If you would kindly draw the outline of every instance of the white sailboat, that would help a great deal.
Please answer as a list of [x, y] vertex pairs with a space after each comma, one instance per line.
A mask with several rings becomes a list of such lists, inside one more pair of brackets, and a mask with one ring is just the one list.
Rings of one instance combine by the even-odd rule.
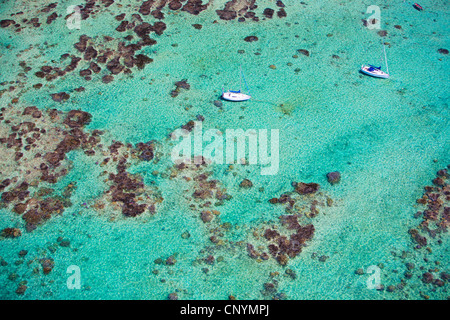
[[[239, 101], [245, 101], [251, 99], [251, 96], [242, 92], [241, 93], [241, 89], [233, 91], [234, 90], [229, 90], [225, 92], [224, 91], [222, 87], [222, 98], [226, 100], [238, 102]], [[248, 93], [250, 93], [250, 91], [245, 80], [245, 78], [242, 71], [242, 68], [240, 68], [240, 77], [242, 80], [243, 78], [246, 85]]]
[[386, 66], [386, 72], [382, 71], [381, 69], [381, 65], [378, 67], [369, 64], [367, 65], [362, 65], [360, 71], [365, 74], [375, 77], [380, 78], [385, 78], [385, 79], [389, 78], [389, 74], [388, 65], [384, 42], [383, 44], [384, 58]]

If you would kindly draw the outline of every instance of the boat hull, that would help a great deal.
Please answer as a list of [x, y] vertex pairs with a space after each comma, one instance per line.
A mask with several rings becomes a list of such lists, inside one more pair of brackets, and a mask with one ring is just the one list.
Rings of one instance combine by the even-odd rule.
[[363, 73], [370, 76], [378, 78], [385, 78], [383, 79], [389, 78], [389, 74], [388, 74], [384, 72], [379, 69], [376, 69], [370, 70], [371, 68], [372, 67], [368, 66], [363, 65], [360, 70]]
[[225, 92], [222, 94], [222, 98], [229, 101], [245, 101], [251, 99], [251, 96], [243, 93], [237, 93], [231, 92], [227, 91], [229, 92]]

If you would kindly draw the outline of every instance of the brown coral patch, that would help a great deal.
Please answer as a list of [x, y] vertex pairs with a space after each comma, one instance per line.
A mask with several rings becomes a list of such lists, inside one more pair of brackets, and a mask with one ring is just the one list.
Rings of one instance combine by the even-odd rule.
[[416, 248], [421, 248], [427, 245], [431, 239], [436, 238], [440, 233], [447, 232], [450, 224], [450, 192], [449, 177], [447, 169], [442, 169], [437, 172], [432, 185], [424, 187], [425, 193], [416, 202], [420, 205], [427, 206], [423, 211], [418, 211], [415, 215], [416, 218], [420, 218], [422, 219], [417, 228], [412, 228], [408, 231], [414, 241], [419, 246]]
[[79, 128], [84, 126], [90, 123], [91, 119], [91, 115], [89, 113], [79, 110], [71, 110], [67, 115], [64, 121], [65, 124], [72, 128]]

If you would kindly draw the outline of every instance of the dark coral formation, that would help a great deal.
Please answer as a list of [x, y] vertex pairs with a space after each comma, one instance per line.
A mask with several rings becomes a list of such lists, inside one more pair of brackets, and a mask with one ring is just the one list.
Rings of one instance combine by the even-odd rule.
[[280, 8], [277, 12], [277, 16], [280, 18], [288, 17], [287, 16], [287, 14], [284, 8]]
[[[406, 299], [411, 299], [410, 295], [411, 291], [404, 289], [409, 286], [415, 290], [422, 299], [429, 300], [431, 292], [439, 292], [438, 289], [447, 285], [450, 277], [445, 265], [439, 260], [443, 257], [435, 254], [434, 249], [440, 246], [444, 243], [442, 238], [447, 231], [449, 223], [449, 213], [450, 192], [448, 182], [449, 177], [448, 172], [449, 166], [438, 171], [432, 185], [423, 187], [425, 191], [422, 197], [417, 200], [417, 204], [426, 208], [422, 211], [418, 211], [414, 217], [421, 220], [420, 224], [416, 227], [410, 228], [408, 232], [412, 240], [414, 250], [397, 252], [391, 251], [393, 259], [399, 259], [404, 267], [403, 276], [399, 282], [397, 269], [391, 270], [395, 275], [390, 284], [382, 284], [376, 289], [399, 295]], [[358, 275], [364, 274], [364, 269], [359, 269], [354, 272]], [[412, 279], [420, 279], [420, 285], [415, 282], [411, 282]], [[383, 264], [379, 264], [378, 267], [383, 268]], [[387, 274], [387, 269], [382, 272]]]
[[35, 203], [31, 200], [28, 205], [28, 206], [32, 207], [24, 213], [22, 217], [26, 223], [25, 227], [28, 232], [33, 231], [38, 226], [43, 223], [47, 220], [53, 215], [58, 214], [62, 214], [65, 208], [63, 202], [57, 198], [49, 197]]
[[[14, 213], [21, 215], [26, 230], [30, 232], [54, 216], [63, 214], [66, 209], [71, 206], [70, 197], [76, 186], [72, 183], [59, 193], [48, 186], [56, 183], [62, 177], [66, 176], [70, 169], [70, 161], [66, 160], [66, 154], [73, 151], [82, 151], [88, 156], [107, 156], [101, 164], [106, 165], [111, 158], [111, 167], [117, 170], [109, 175], [111, 185], [104, 198], [107, 202], [120, 204], [120, 210], [124, 216], [137, 216], [148, 210], [152, 214], [156, 212], [156, 205], [163, 200], [154, 190], [149, 188], [144, 184], [139, 176], [129, 174], [126, 168], [127, 158], [148, 162], [153, 160], [156, 156], [154, 142], [139, 143], [133, 148], [125, 147], [123, 143], [116, 142], [105, 151], [101, 142], [102, 131], [96, 130], [89, 131], [85, 128], [91, 122], [91, 114], [81, 110], [71, 110], [65, 113], [52, 108], [44, 112], [35, 107], [18, 105], [2, 110], [6, 130], [1, 131], [7, 136], [0, 137], [0, 147], [2, 154], [11, 155], [14, 160], [13, 165], [2, 166], [0, 170], [3, 176], [10, 176], [1, 180], [0, 189], [1, 207], [10, 207]], [[20, 229], [11, 228], [3, 231], [3, 237], [16, 237], [21, 235]], [[61, 93], [52, 97], [58, 99], [67, 93]], [[19, 114], [21, 118], [12, 117]], [[127, 150], [120, 150], [122, 146]]]
[[204, 4], [203, 5], [203, 0], [188, 0], [184, 5], [181, 10], [189, 13], [194, 15], [198, 15], [201, 12], [207, 9], [211, 2], [209, 2], [209, 1]]
[[[448, 169], [442, 169], [437, 172], [437, 176], [433, 181], [433, 185], [424, 187], [425, 192], [421, 198], [417, 200], [417, 203], [426, 207], [426, 209], [422, 211], [418, 211], [415, 215], [416, 218], [421, 218], [422, 220], [418, 227], [410, 229], [409, 232], [412, 238], [417, 244], [417, 248], [421, 248], [427, 246], [429, 238], [433, 239], [443, 232], [447, 232], [450, 224], [450, 189]], [[448, 167], [450, 170], [450, 165]]]
[[306, 194], [311, 194], [316, 193], [319, 189], [320, 187], [321, 186], [316, 183], [306, 183], [301, 182], [297, 183], [294, 183], [295, 192], [296, 192], [303, 195]]
[[64, 92], [59, 92], [61, 93], [56, 93], [51, 95], [52, 99], [57, 102], [60, 102], [68, 100], [70, 97], [70, 95], [68, 93]]
[[[251, 19], [253, 21], [258, 22], [259, 18], [254, 11], [258, 7], [255, 0], [231, 0], [226, 3], [224, 8], [216, 11], [221, 20], [233, 20], [237, 18], [239, 22], [243, 22], [247, 19]], [[276, 5], [280, 8], [277, 12], [277, 16], [280, 18], [286, 17], [287, 14], [284, 8], [284, 4], [279, 0]], [[271, 8], [266, 8], [263, 12], [263, 17], [270, 19], [274, 17], [275, 10]]]
[[129, 216], [133, 217], [142, 214], [147, 208], [146, 204], [138, 204], [136, 200], [136, 191], [143, 188], [144, 184], [140, 181], [130, 176], [126, 171], [125, 164], [126, 160], [124, 158], [119, 161], [117, 168], [117, 174], [110, 173], [109, 180], [115, 183], [111, 187], [109, 191], [111, 193], [112, 201], [122, 203], [122, 212], [125, 216]]
[[185, 11], [193, 15], [197, 15], [208, 8], [210, 2], [203, 3], [203, 0], [178, 0], [162, 1], [160, 2], [152, 0], [142, 2], [140, 6], [138, 12], [144, 16], [152, 15], [155, 19], [164, 19], [164, 14], [162, 11], [167, 4], [169, 9], [174, 11], [179, 10]]
[[[264, 245], [257, 248], [251, 243], [247, 243], [247, 248], [248, 254], [251, 258], [263, 260], [267, 260], [271, 257], [283, 266], [287, 265], [289, 260], [296, 257], [313, 237], [315, 229], [310, 220], [319, 214], [318, 207], [325, 204], [323, 196], [319, 191], [320, 186], [315, 183], [292, 182], [295, 191], [284, 193], [277, 198], [270, 199], [268, 203], [285, 206], [286, 214], [279, 216], [279, 223], [275, 225], [264, 226], [254, 231], [253, 235], [256, 241], [264, 240]], [[325, 197], [327, 206], [330, 204], [330, 198]]]
[[265, 10], [264, 8], [263, 14], [265, 17], [270, 19], [272, 18], [275, 11], [273, 10], [275, 9], [267, 8]]
[[174, 11], [179, 9], [183, 6], [181, 2], [182, 1], [176, 0], [172, 0], [170, 1], [168, 6], [170, 10], [174, 10]]
[[[56, 3], [51, 3], [45, 6], [36, 12], [41, 17], [34, 17], [30, 19], [19, 19], [22, 24], [12, 19], [8, 19], [0, 20], [0, 28], [6, 28], [11, 26], [17, 28], [13, 31], [17, 32], [21, 32], [26, 26], [30, 26], [35, 28], [39, 28], [42, 23], [39, 22], [39, 19], [45, 20], [46, 24], [50, 24], [59, 17], [56, 12], [52, 12], [49, 16], [48, 13], [56, 9], [58, 3], [54, 2]], [[11, 14], [12, 17], [21, 15], [23, 14], [22, 10], [14, 14]]]
[[311, 218], [319, 214], [318, 207], [326, 205], [329, 206], [332, 204], [332, 199], [326, 196], [323, 200], [322, 195], [319, 191], [321, 185], [314, 183], [293, 182], [294, 191], [281, 194], [279, 198], [273, 198], [268, 201], [272, 204], [278, 204], [284, 206], [287, 213], [304, 215]]
[[[194, 164], [187, 164], [183, 162], [179, 164], [174, 165], [171, 171], [171, 177], [183, 176], [181, 177], [191, 185], [189, 190], [193, 190], [188, 199], [191, 201], [190, 207], [195, 210], [207, 208], [212, 208], [219, 203], [219, 204], [224, 200], [228, 200], [232, 198], [221, 185], [219, 181], [215, 179], [210, 179], [211, 172], [207, 171], [208, 165], [207, 159], [200, 156], [194, 159]], [[205, 213], [204, 216], [209, 214]]]
[[156, 211], [156, 203], [162, 201], [162, 198], [151, 199], [152, 193], [147, 191], [144, 183], [141, 180], [139, 176], [133, 175], [127, 172], [126, 165], [127, 159], [124, 157], [119, 160], [116, 173], [109, 173], [109, 180], [112, 184], [110, 188], [107, 192], [110, 196], [112, 202], [116, 202], [121, 204], [121, 211], [124, 216], [129, 217], [134, 217], [140, 215], [146, 211], [150, 212], [153, 215]]
[[270, 254], [279, 264], [283, 266], [287, 265], [289, 259], [295, 258], [299, 254], [300, 254], [307, 241], [310, 241], [314, 235], [314, 227], [311, 223], [304, 226], [299, 224], [297, 215], [283, 215], [279, 217], [282, 228], [282, 233], [272, 228], [266, 228], [262, 235], [265, 240], [267, 245], [266, 252], [259, 253], [252, 244], [248, 243], [247, 246], [248, 253], [251, 258], [260, 258], [263, 260], [267, 260]]
[[255, 0], [231, 0], [226, 3], [224, 8], [220, 10], [216, 10], [217, 15], [223, 20], [233, 20], [239, 17], [238, 19], [241, 23], [247, 19], [250, 19], [254, 21], [259, 21], [259, 19], [256, 15], [254, 11], [257, 7]]
[[90, 123], [91, 119], [91, 115], [89, 113], [79, 110], [72, 110], [70, 111], [69, 111], [63, 123], [70, 127], [71, 128], [80, 128]]
[[295, 271], [291, 269], [286, 269], [284, 275], [277, 271], [270, 272], [269, 276], [267, 281], [262, 284], [262, 288], [261, 292], [263, 299], [280, 300], [287, 300], [287, 295], [281, 291], [280, 281], [280, 277], [288, 277], [291, 279], [295, 279], [296, 277]]
[[9, 238], [16, 238], [21, 236], [22, 234], [21, 230], [17, 228], [6, 228], [2, 230], [1, 235], [2, 237]]
[[15, 23], [15, 21], [11, 19], [5, 19], [0, 21], [0, 27], [2, 28], [6, 28], [10, 26], [10, 25], [14, 25]]
[[[201, 156], [193, 157], [191, 162], [177, 162], [172, 166], [168, 167], [164, 172], [154, 171], [151, 175], [167, 178], [174, 181], [183, 190], [182, 193], [187, 205], [197, 218], [201, 228], [205, 230], [209, 235], [210, 244], [199, 252], [200, 256], [194, 261], [193, 265], [201, 267], [202, 272], [207, 274], [213, 266], [223, 261], [223, 257], [218, 253], [225, 249], [228, 253], [232, 250], [238, 250], [242, 252], [243, 243], [234, 243], [228, 240], [225, 236], [232, 228], [231, 223], [222, 223], [220, 218], [221, 212], [219, 211], [224, 202], [232, 199], [232, 197], [223, 186], [219, 180], [213, 178], [213, 169], [210, 164], [209, 160]], [[196, 122], [190, 121], [182, 126], [188, 130], [193, 130]], [[186, 231], [181, 234], [182, 239], [189, 239], [190, 233]]]
[[[18, 112], [24, 121], [16, 120], [4, 120], [9, 127], [9, 136], [0, 138], [2, 152], [7, 154], [15, 151], [15, 163], [13, 167], [9, 167], [11, 177], [3, 180], [0, 186], [2, 206], [12, 206], [13, 212], [22, 216], [27, 231], [31, 231], [54, 215], [63, 213], [66, 208], [71, 205], [69, 200], [71, 192], [67, 191], [62, 196], [54, 194], [51, 188], [44, 187], [38, 189], [40, 184], [55, 184], [58, 179], [68, 173], [68, 166], [64, 163], [66, 153], [75, 150], [84, 150], [87, 155], [93, 154], [93, 149], [99, 141], [97, 132], [87, 133], [83, 131], [83, 127], [90, 121], [90, 114], [77, 110], [70, 111], [65, 115], [61, 112], [51, 109], [44, 113], [32, 105]], [[15, 113], [15, 109], [10, 109], [8, 115]], [[52, 124], [53, 128], [48, 128], [48, 123]], [[8, 173], [2, 170], [3, 175]]]
[[[154, 60], [144, 54], [137, 52], [146, 46], [155, 45], [156, 41], [148, 35], [153, 32], [158, 35], [162, 34], [166, 28], [165, 22], [157, 21], [152, 25], [143, 21], [141, 17], [137, 14], [133, 14], [130, 20], [123, 20], [125, 15], [115, 20], [122, 20], [116, 30], [121, 33], [126, 32], [130, 34], [123, 39], [117, 38], [113, 38], [108, 36], [92, 38], [84, 34], [79, 37], [79, 41], [74, 44], [75, 52], [71, 54], [62, 54], [59, 65], [48, 66], [48, 65], [43, 66], [34, 74], [38, 77], [50, 81], [79, 69], [78, 74], [86, 80], [91, 80], [95, 75], [99, 74], [103, 83], [109, 83], [113, 80], [115, 76], [122, 73], [129, 74], [133, 72], [132, 68], [142, 69]], [[62, 101], [67, 100], [68, 96], [63, 93], [59, 93], [52, 96], [55, 101]], [[134, 32], [139, 38], [139, 41], [129, 43], [133, 38], [130, 32]], [[64, 66], [64, 62], [67, 58], [71, 59], [69, 64]]]
[[190, 84], [186, 81], [188, 80], [184, 79], [176, 82], [175, 83], [176, 88], [170, 92], [172, 97], [177, 97], [182, 89], [189, 90], [190, 88]]
[[[423, 299], [427, 300], [430, 299], [429, 294], [425, 294], [425, 292], [431, 293], [438, 292], [438, 288], [447, 286], [450, 279], [449, 273], [445, 270], [446, 266], [445, 267], [435, 254], [433, 258], [433, 252], [428, 246], [426, 250], [418, 250], [414, 252], [406, 251], [397, 252], [391, 250], [392, 258], [399, 261], [403, 267], [403, 276], [400, 280], [398, 276], [400, 270], [396, 269], [390, 270], [395, 276], [391, 279], [385, 279], [382, 284], [378, 284], [377, 291], [385, 291], [389, 293], [395, 293], [403, 299], [407, 299], [416, 298], [411, 296], [411, 289]], [[354, 272], [358, 275], [364, 275], [365, 271], [361, 268]], [[386, 267], [381, 263], [376, 266], [382, 269]], [[388, 274], [389, 270], [383, 270], [383, 274]], [[420, 279], [420, 284], [413, 280]]]
[[136, 151], [140, 160], [147, 161], [149, 161], [153, 159], [155, 155], [155, 145], [154, 143], [150, 141], [151, 142], [143, 143], [141, 142], [136, 145]]

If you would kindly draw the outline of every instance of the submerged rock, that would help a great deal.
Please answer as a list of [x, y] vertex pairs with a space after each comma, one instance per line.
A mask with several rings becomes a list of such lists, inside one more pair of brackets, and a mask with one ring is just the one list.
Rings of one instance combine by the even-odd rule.
[[115, 19], [118, 21], [121, 21], [125, 18], [126, 14], [124, 13], [122, 13], [116, 16], [115, 15]]
[[81, 35], [79, 39], [79, 42], [75, 43], [74, 46], [78, 51], [83, 52], [86, 50], [88, 39], [89, 41], [89, 37], [86, 35]]
[[216, 12], [220, 18], [220, 19], [225, 20], [232, 20], [236, 18], [237, 17], [237, 13], [235, 11], [231, 10], [216, 10]]
[[258, 37], [254, 36], [248, 36], [244, 38], [244, 41], [249, 42], [257, 41], [258, 39]]
[[272, 18], [274, 13], [274, 10], [270, 8], [266, 8], [265, 10], [264, 8], [263, 15], [267, 18]]
[[157, 21], [153, 26], [153, 29], [156, 34], [158, 35], [162, 35], [165, 29], [167, 28], [165, 23], [161, 21]]
[[340, 182], [341, 176], [339, 172], [337, 171], [333, 172], [331, 172], [327, 173], [327, 179], [329, 183], [333, 185]]
[[138, 54], [135, 58], [135, 65], [139, 68], [137, 69], [142, 69], [144, 68], [146, 64], [153, 62], [153, 59], [152, 59], [147, 56], [143, 54]]
[[416, 229], [410, 229], [409, 232], [414, 241], [415, 241], [422, 247], [427, 245], [427, 238], [423, 236], [420, 235], [418, 230]]
[[43, 269], [43, 273], [45, 274], [49, 274], [52, 270], [54, 267], [54, 260], [51, 258], [41, 258], [43, 259], [39, 259], [39, 261]]
[[6, 19], [4, 20], [0, 20], [0, 26], [1, 28], [5, 28], [11, 25], [14, 25], [15, 23], [15, 21], [10, 19]]
[[188, 0], [186, 4], [183, 6], [182, 10], [194, 15], [198, 15], [201, 11], [206, 10], [208, 6], [211, 2], [206, 3], [208, 4], [204, 4], [203, 5], [202, 0]]
[[178, 295], [175, 291], [174, 293], [170, 293], [168, 296], [168, 299], [171, 300], [178, 300]]
[[61, 92], [57, 93], [51, 94], [52, 99], [57, 102], [62, 102], [67, 100], [71, 97], [70, 96], [68, 93], [64, 92]]
[[170, 1], [169, 5], [169, 9], [172, 10], [177, 10], [181, 8], [182, 7], [182, 3], [178, 0], [174, 0]]
[[101, 67], [97, 64], [95, 62], [91, 62], [90, 65], [90, 69], [95, 73], [99, 73], [101, 71]]
[[88, 113], [80, 110], [72, 110], [70, 111], [69, 111], [64, 121], [65, 124], [72, 128], [79, 128], [84, 126], [90, 123], [92, 115]]
[[27, 203], [16, 203], [18, 204], [14, 205], [13, 211], [18, 214], [21, 214], [25, 212], [27, 208]]
[[107, 63], [107, 69], [114, 75], [116, 75], [120, 73], [124, 70], [125, 67], [124, 66], [120, 64], [119, 57], [116, 57], [112, 59]]
[[244, 16], [246, 18], [252, 19], [255, 18], [256, 14], [254, 12], [250, 11], [249, 11], [245, 13]]
[[48, 15], [46, 22], [47, 24], [51, 24], [58, 16], [56, 12], [52, 13], [49, 17]]
[[212, 220], [214, 217], [214, 215], [209, 211], [202, 211], [201, 213], [201, 217], [202, 221], [206, 223], [212, 221]]
[[153, 10], [151, 13], [152, 16], [156, 19], [164, 19], [164, 14], [165, 13], [161, 12], [161, 10], [157, 9], [158, 10]]
[[150, 142], [149, 142], [145, 144], [143, 143], [138, 143], [136, 146], [138, 150], [139, 154], [139, 159], [143, 160], [144, 161], [149, 161], [153, 159], [154, 157], [154, 149], [153, 144]]
[[37, 118], [41, 118], [42, 114], [42, 113], [37, 107], [33, 106], [29, 107], [26, 107], [23, 112], [22, 115], [30, 115], [34, 118], [39, 119]]
[[252, 182], [248, 179], [244, 179], [240, 184], [239, 186], [242, 188], [251, 188], [253, 186]]
[[16, 238], [21, 236], [21, 230], [17, 228], [6, 228], [2, 230], [1, 235], [2, 237], [9, 238]]
[[302, 54], [309, 57], [310, 55], [309, 51], [305, 49], [298, 49], [297, 51]]
[[15, 294], [22, 295], [26, 292], [26, 291], [28, 287], [24, 284], [20, 284], [22, 285], [19, 285], [15, 292], [17, 293]]
[[102, 77], [102, 82], [106, 84], [112, 82], [114, 79], [115, 78], [111, 75], [106, 75]]
[[96, 58], [98, 54], [97, 50], [92, 46], [88, 46], [85, 51], [84, 58], [84, 60], [90, 60]]
[[287, 17], [287, 14], [284, 8], [282, 8], [278, 10], [277, 15], [280, 19], [281, 18]]
[[320, 187], [320, 185], [316, 183], [306, 183], [300, 182], [295, 185], [295, 191], [300, 194], [310, 194], [314, 193], [318, 191]]
[[151, 11], [152, 6], [154, 2], [154, 0], [147, 0], [149, 1], [144, 1], [141, 5], [139, 9], [139, 13], [141, 13], [143, 15], [149, 15]]
[[432, 283], [434, 279], [433, 274], [429, 272], [424, 272], [422, 276], [422, 280], [423, 282], [429, 284], [427, 283]]
[[22, 217], [26, 224], [26, 231], [30, 232], [37, 228], [36, 227], [44, 222], [50, 218], [54, 214], [61, 214], [64, 210], [64, 206], [62, 201], [56, 198], [50, 197], [39, 202], [39, 206], [35, 208], [32, 208], [25, 213]]
[[140, 37], [142, 37], [149, 34], [153, 29], [152, 25], [146, 22], [142, 22], [144, 23], [138, 25], [134, 28], [134, 32]]

